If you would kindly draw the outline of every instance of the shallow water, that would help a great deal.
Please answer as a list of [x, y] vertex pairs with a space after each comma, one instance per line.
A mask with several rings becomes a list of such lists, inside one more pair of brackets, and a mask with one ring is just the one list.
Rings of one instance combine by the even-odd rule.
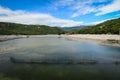
[[[6, 77], [12, 78], [16, 78], [22, 80], [120, 80], [120, 65], [116, 65], [112, 63], [115, 61], [120, 61], [120, 48], [108, 46], [99, 45], [99, 44], [93, 42], [83, 41], [74, 41], [68, 40], [64, 38], [20, 38], [22, 39], [8, 40], [10, 41], [0, 42], [0, 74], [2, 74]], [[39, 59], [58, 60], [56, 61], [69, 60], [76, 61], [83, 60], [95, 60], [99, 62], [98, 64], [92, 65], [71, 64], [26, 64], [15, 64], [10, 61], [10, 57], [12, 56], [13, 57], [26, 59], [34, 59], [32, 60]]]

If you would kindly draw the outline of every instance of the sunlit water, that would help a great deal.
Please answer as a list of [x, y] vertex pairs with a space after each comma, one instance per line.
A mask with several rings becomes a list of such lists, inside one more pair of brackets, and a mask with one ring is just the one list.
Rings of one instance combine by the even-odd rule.
[[[120, 61], [120, 48], [115, 47], [107, 46], [100, 45], [96, 43], [87, 41], [74, 41], [63, 38], [20, 38], [22, 39], [8, 40], [10, 41], [0, 42], [0, 74], [2, 74], [7, 77], [11, 78], [15, 78], [14, 77], [21, 80], [120, 80], [120, 65], [115, 65], [114, 62], [116, 61]], [[32, 60], [39, 59], [45, 59], [61, 61], [64, 60], [70, 60], [74, 61], [85, 60], [95, 60], [99, 62], [98, 64], [92, 65], [71, 64], [21, 64], [17, 63], [15, 64], [10, 61], [10, 56], [14, 57], [28, 59], [34, 59]]]

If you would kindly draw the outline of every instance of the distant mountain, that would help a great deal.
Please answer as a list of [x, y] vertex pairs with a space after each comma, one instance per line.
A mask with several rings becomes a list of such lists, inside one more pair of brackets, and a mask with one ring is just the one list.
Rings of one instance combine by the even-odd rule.
[[44, 25], [27, 25], [14, 23], [2, 22], [0, 22], [0, 35], [12, 35], [10, 34], [19, 35], [33, 35], [48, 34], [61, 34], [65, 32], [61, 29], [57, 27], [52, 27]]
[[60, 28], [65, 31], [78, 30], [86, 27], [88, 26], [75, 26], [73, 27], [62, 27]]
[[120, 18], [115, 19], [109, 20], [108, 20], [102, 23], [98, 24], [97, 25], [84, 28], [80, 29], [81, 30], [76, 31], [76, 33], [83, 34], [119, 34], [120, 30]]

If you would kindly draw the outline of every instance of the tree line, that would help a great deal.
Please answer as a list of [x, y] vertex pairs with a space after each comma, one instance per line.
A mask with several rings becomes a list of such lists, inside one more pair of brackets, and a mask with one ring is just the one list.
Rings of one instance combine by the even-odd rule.
[[109, 20], [99, 24], [92, 26], [90, 26], [76, 30], [73, 30], [65, 31], [62, 29], [58, 27], [52, 27], [45, 25], [28, 25], [13, 23], [4, 22], [0, 22], [0, 35], [41, 35], [45, 34], [43, 35], [48, 34], [60, 34], [58, 35], [62, 34], [66, 34], [64, 33], [69, 34], [119, 34], [120, 30], [120, 18], [115, 19]]
[[116, 19], [114, 19], [106, 21], [97, 25], [91, 26], [84, 28], [81, 29], [76, 31], [72, 31], [75, 33], [82, 34], [119, 34], [120, 30], [120, 18]]
[[26, 25], [13, 23], [1, 22], [0, 23], [0, 35], [38, 35], [42, 34], [40, 35], [45, 34], [43, 35], [48, 34], [62, 34], [65, 32], [57, 27], [52, 27], [44, 25]]

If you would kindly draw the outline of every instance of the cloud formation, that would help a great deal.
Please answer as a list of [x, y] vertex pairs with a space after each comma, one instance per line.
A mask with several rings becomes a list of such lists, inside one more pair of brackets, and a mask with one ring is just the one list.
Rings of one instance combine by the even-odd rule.
[[42, 25], [57, 26], [64, 27], [77, 26], [82, 24], [84, 22], [79, 21], [81, 22], [79, 22], [72, 20], [60, 19], [53, 16], [49, 14], [37, 13], [33, 13], [21, 10], [18, 10], [14, 11], [8, 8], [3, 8], [5, 7], [0, 6], [0, 22], [12, 22], [26, 24], [37, 24]]
[[95, 15], [97, 16], [102, 15], [113, 12], [118, 11], [120, 10], [120, 0], [114, 0], [111, 4], [104, 6], [100, 8], [99, 7], [99, 12]]
[[62, 7], [64, 7], [69, 9], [74, 13], [70, 16], [73, 18], [81, 15], [85, 15], [88, 14], [93, 13], [97, 16], [103, 15], [109, 13], [113, 12], [118, 11], [120, 10], [120, 0], [59, 0], [61, 1], [58, 0], [58, 1], [53, 4], [52, 4], [55, 8], [56, 9]]

